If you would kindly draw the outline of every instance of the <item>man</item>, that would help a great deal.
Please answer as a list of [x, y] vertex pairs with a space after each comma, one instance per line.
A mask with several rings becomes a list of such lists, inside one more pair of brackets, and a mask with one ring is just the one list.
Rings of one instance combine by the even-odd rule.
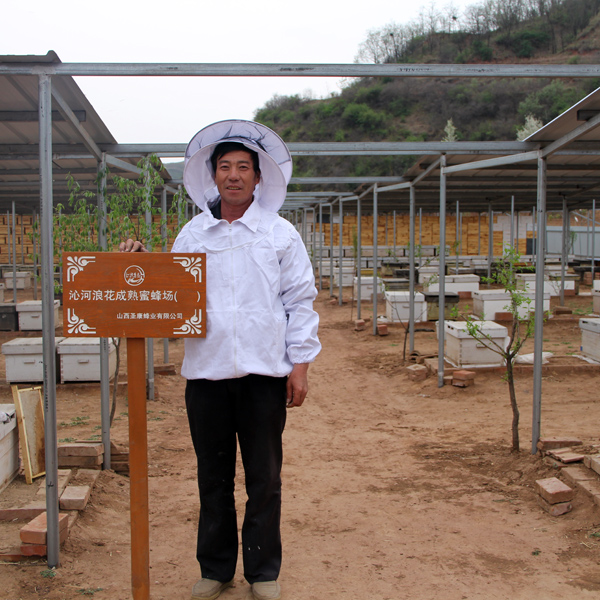
[[[185, 155], [184, 183], [189, 195], [203, 211], [184, 227], [174, 243], [173, 252], [205, 252], [207, 256], [207, 337], [186, 339], [182, 375], [187, 379], [186, 402], [191, 434], [198, 461], [198, 481], [201, 505], [197, 549], [202, 576], [192, 590], [192, 600], [215, 600], [233, 581], [238, 551], [238, 541], [234, 494], [234, 483], [237, 442], [240, 446], [248, 498], [242, 529], [244, 575], [256, 600], [275, 600], [281, 597], [278, 579], [282, 557], [280, 533], [282, 437], [288, 407], [301, 406], [308, 391], [307, 368], [321, 350], [317, 336], [318, 318], [312, 306], [316, 293], [311, 265], [305, 248], [294, 226], [276, 214], [284, 200], [292, 169], [289, 151], [279, 136], [265, 126], [247, 121], [233, 120], [216, 123], [201, 130], [190, 142]], [[123, 251], [145, 251], [142, 244], [129, 240], [121, 245]]]

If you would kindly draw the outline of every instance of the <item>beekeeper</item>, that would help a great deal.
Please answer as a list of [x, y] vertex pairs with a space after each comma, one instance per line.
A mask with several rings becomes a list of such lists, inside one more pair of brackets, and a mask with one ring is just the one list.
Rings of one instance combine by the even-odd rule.
[[[238, 438], [243, 462], [248, 499], [242, 527], [242, 550], [244, 573], [256, 600], [273, 600], [282, 597], [278, 579], [282, 557], [280, 532], [282, 437], [288, 407], [301, 406], [308, 391], [307, 370], [321, 349], [317, 336], [318, 316], [312, 306], [317, 293], [310, 261], [300, 236], [291, 224], [276, 213], [284, 201], [292, 170], [291, 156], [283, 140], [265, 125], [243, 120], [226, 120], [203, 128], [190, 142], [185, 154], [184, 181], [187, 192], [202, 211], [183, 227], [173, 246], [173, 252], [207, 253], [206, 338], [186, 338], [182, 374], [187, 380], [185, 397], [191, 434], [198, 461], [198, 480], [201, 506], [198, 531], [197, 556], [203, 577], [193, 586], [192, 600], [212, 600], [233, 582], [239, 545], [233, 489]], [[146, 250], [140, 243], [129, 240], [120, 247], [126, 251]]]

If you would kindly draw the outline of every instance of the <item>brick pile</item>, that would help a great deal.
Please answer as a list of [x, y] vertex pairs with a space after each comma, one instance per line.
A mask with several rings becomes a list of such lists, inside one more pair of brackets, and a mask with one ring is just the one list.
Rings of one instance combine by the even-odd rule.
[[424, 365], [420, 364], [417, 364], [406, 367], [406, 372], [410, 380], [417, 382], [423, 381], [428, 378], [429, 373], [428, 368]]
[[[47, 553], [47, 523], [46, 512], [43, 512], [26, 525], [20, 529], [21, 549], [22, 556], [45, 556]], [[69, 515], [66, 513], [59, 513], [59, 543], [62, 545], [66, 540], [68, 536], [69, 526]]]
[[475, 384], [475, 371], [462, 370], [453, 370], [452, 377], [452, 385], [458, 387], [469, 387]]
[[101, 468], [103, 460], [104, 446], [102, 442], [76, 442], [74, 443], [63, 443], [58, 445], [58, 468], [70, 467], [89, 468]]
[[574, 490], [556, 477], [552, 477], [536, 481], [536, 489], [538, 493], [538, 504], [547, 512], [554, 517], [562, 515], [573, 510], [572, 501], [574, 497]]
[[[104, 447], [103, 443], [94, 441], [76, 441], [78, 442], [58, 444], [58, 468], [101, 469], [104, 461]], [[126, 475], [129, 475], [129, 454], [128, 449], [111, 442], [111, 467], [115, 472]]]
[[600, 445], [593, 446], [595, 454], [587, 455], [577, 451], [578, 446], [583, 446], [582, 440], [572, 437], [549, 437], [541, 438], [537, 445], [538, 449], [544, 458], [544, 462], [560, 470], [560, 476], [569, 485], [585, 493], [600, 508]]
[[111, 469], [120, 474], [129, 476], [129, 452], [127, 448], [120, 446], [111, 441]]

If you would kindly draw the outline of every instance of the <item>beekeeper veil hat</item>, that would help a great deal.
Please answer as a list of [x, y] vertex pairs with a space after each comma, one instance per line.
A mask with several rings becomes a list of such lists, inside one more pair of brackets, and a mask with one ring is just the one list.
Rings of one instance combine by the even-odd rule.
[[280, 137], [274, 131], [259, 123], [243, 120], [226, 120], [211, 124], [198, 132], [189, 143], [185, 155], [185, 162], [183, 178], [186, 190], [195, 203], [204, 211], [219, 195], [215, 182], [215, 175], [210, 159], [217, 145], [223, 142], [237, 142], [256, 152], [259, 158], [260, 180], [254, 191], [254, 197], [263, 208], [276, 213], [284, 202], [287, 188], [292, 172], [292, 161], [288, 148]]

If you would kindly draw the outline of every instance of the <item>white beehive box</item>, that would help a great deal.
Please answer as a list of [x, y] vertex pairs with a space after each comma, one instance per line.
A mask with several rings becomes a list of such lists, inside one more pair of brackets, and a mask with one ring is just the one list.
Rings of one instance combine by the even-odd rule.
[[582, 338], [582, 353], [586, 356], [600, 362], [600, 318], [583, 318], [579, 320], [579, 326], [581, 330]]
[[[28, 272], [16, 272], [16, 289], [26, 289], [31, 287], [31, 274]], [[12, 290], [13, 288], [13, 276], [12, 272], [8, 271], [4, 271], [4, 280], [5, 288]]]
[[593, 305], [593, 313], [597, 315], [600, 315], [600, 289], [593, 289], [591, 293], [592, 297]]
[[[65, 338], [56, 346], [60, 359], [60, 383], [79, 381], [100, 381], [100, 337], [90, 338]], [[109, 378], [113, 377], [116, 364], [116, 349], [113, 343], [109, 341]]]
[[[410, 295], [410, 291], [385, 291], [386, 307], [386, 315], [388, 322], [409, 321]], [[427, 305], [424, 295], [419, 292], [414, 293], [414, 318], [415, 322], [422, 322], [427, 321]]]
[[[536, 288], [536, 273], [516, 273], [517, 287], [519, 289], [535, 293]], [[560, 281], [553, 280], [552, 282], [546, 274], [544, 280], [544, 294], [549, 294], [552, 296], [560, 296]], [[575, 290], [575, 281], [565, 281], [565, 290]]]
[[[470, 292], [472, 293], [479, 290], [480, 279], [478, 275], [472, 274], [464, 274], [460, 275], [447, 275], [445, 278], [445, 292]], [[423, 286], [424, 291], [429, 292], [439, 292], [439, 280], [434, 283], [428, 284]]]
[[[486, 319], [493, 320], [498, 312], [510, 312], [510, 295], [508, 291], [500, 289], [498, 290], [481, 290], [472, 293], [473, 305], [473, 314], [482, 319]], [[525, 295], [532, 300], [530, 303], [523, 303], [518, 309], [518, 314], [519, 318], [524, 319], [528, 317], [529, 313], [535, 311], [535, 293], [529, 292]], [[550, 294], [544, 294], [543, 309], [547, 313], [550, 309]]]
[[[373, 301], [373, 277], [363, 276], [361, 279], [361, 301]], [[382, 278], [377, 278], [377, 293], [382, 294], [384, 290], [384, 284]], [[356, 300], [358, 297], [358, 277], [355, 277], [353, 289], [354, 297]]]
[[418, 284], [426, 284], [432, 281], [437, 281], [439, 277], [439, 266], [434, 266], [429, 265], [425, 266], [421, 266], [418, 270]]
[[17, 421], [14, 404], [0, 404], [0, 492], [14, 479], [17, 474], [19, 469], [19, 458], [18, 435]]
[[[445, 337], [445, 357], [453, 366], [462, 368], [477, 367], [491, 367], [502, 366], [504, 362], [503, 358], [497, 353], [489, 349], [480, 341], [470, 336], [467, 329], [467, 323], [462, 321], [445, 321], [444, 325]], [[495, 343], [505, 349], [509, 341], [507, 328], [492, 321], [479, 321], [477, 323], [483, 333], [490, 336]]]
[[[344, 287], [353, 286], [354, 275], [355, 271], [353, 267], [346, 267], [342, 266], [342, 286]], [[339, 286], [339, 267], [334, 270], [333, 282], [335, 286]]]
[[[2, 352], [5, 356], [5, 365], [6, 381], [10, 383], [17, 382], [43, 382], [43, 337], [31, 338], [16, 338], [7, 342], [2, 345]], [[55, 343], [57, 344], [65, 338], [56, 336]], [[58, 360], [56, 364], [58, 370]]]
[[[19, 325], [19, 329], [23, 331], [42, 331], [42, 301], [31, 300], [21, 302], [16, 305], [16, 310], [18, 314]], [[60, 302], [59, 300], [54, 300], [54, 316], [55, 324], [58, 325]]]

